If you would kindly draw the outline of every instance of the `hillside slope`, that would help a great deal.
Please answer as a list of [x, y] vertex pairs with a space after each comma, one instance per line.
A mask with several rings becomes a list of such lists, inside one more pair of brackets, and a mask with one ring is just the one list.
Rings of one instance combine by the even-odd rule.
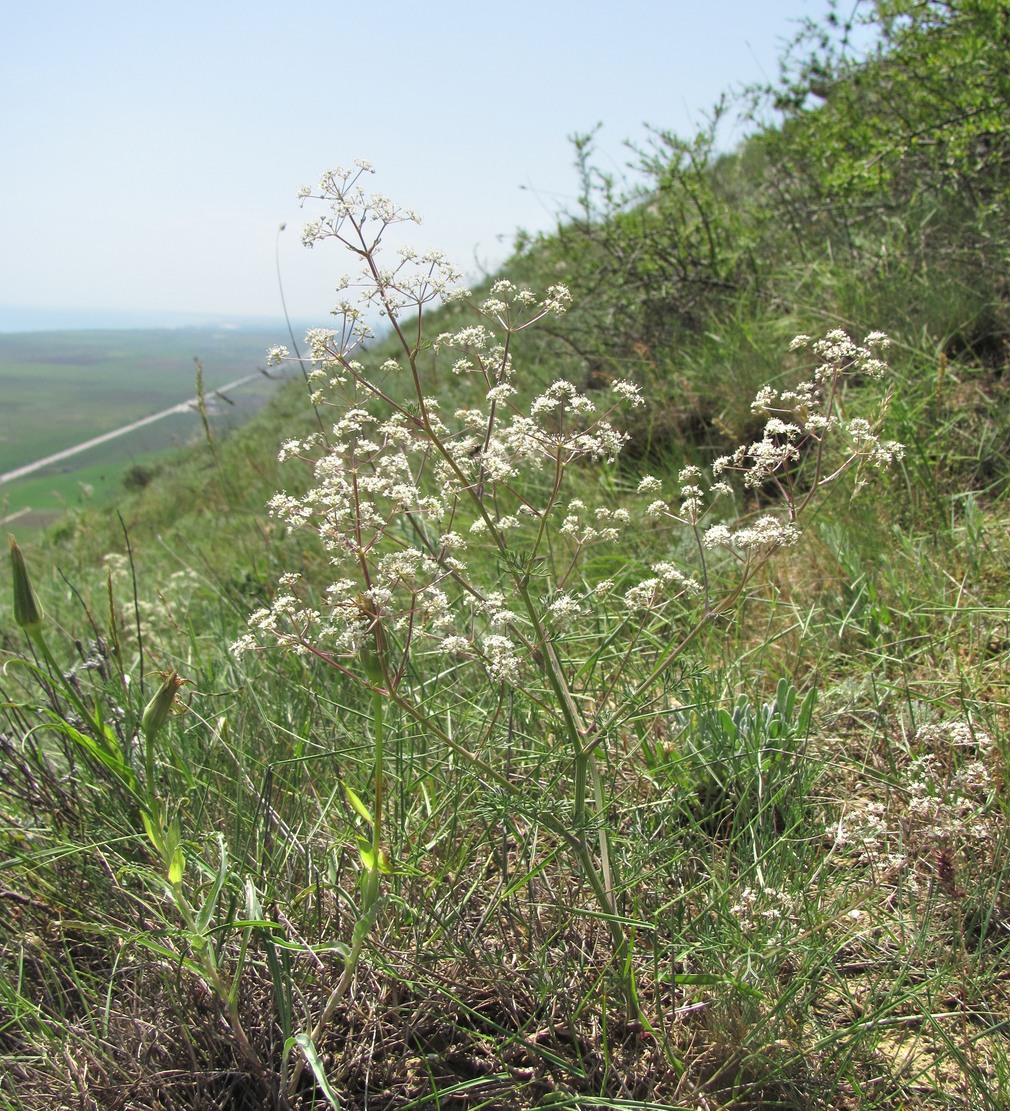
[[113, 510], [69, 514], [42, 544], [10, 547], [15, 593], [0, 602], [0, 847], [1, 1108], [617, 1107], [628, 1108], [1002, 1108], [1010, 1099], [1007, 1009], [1008, 898], [1006, 661], [1010, 647], [1007, 406], [1010, 10], [994, 0], [880, 0], [863, 6], [880, 43], [869, 57], [850, 58], [845, 27], [829, 20], [798, 42], [775, 89], [751, 91], [747, 109], [765, 122], [736, 153], [719, 154], [710, 131], [687, 139], [658, 132], [634, 182], [616, 182], [594, 167], [590, 137], [576, 142], [583, 203], [478, 290], [457, 298], [441, 258], [382, 259], [369, 235], [398, 217], [361, 165], [324, 177], [314, 203], [320, 240], [352, 235], [392, 334], [365, 341], [355, 306], [305, 343], [312, 367], [238, 432], [206, 441]]

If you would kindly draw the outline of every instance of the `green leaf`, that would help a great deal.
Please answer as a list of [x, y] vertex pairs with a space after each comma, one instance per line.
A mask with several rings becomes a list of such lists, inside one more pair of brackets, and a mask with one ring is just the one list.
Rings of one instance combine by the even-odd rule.
[[713, 986], [723, 984], [728, 982], [732, 982], [732, 978], [725, 975], [713, 974], [699, 974], [677, 973], [673, 978], [675, 983], [679, 985], [708, 986]]
[[245, 883], [246, 905], [246, 921], [236, 921], [232, 924], [237, 928], [249, 927], [256, 930], [265, 952], [281, 1031], [285, 1040], [290, 1039], [293, 1023], [293, 1008], [291, 967], [289, 955], [275, 943], [274, 932], [283, 933], [283, 929], [279, 924], [265, 920], [259, 895], [254, 883], [247, 877]]
[[[185, 862], [184, 853], [181, 862], [177, 859], [182, 852], [181, 845], [181, 832], [177, 816], [168, 825], [167, 829], [163, 829], [164, 839], [161, 851], [170, 882], [174, 886], [181, 880]], [[178, 873], [178, 880], [172, 878]], [[160, 807], [160, 803], [156, 804]]]
[[168, 878], [170, 883], [174, 886], [181, 884], [185, 867], [185, 854], [181, 845], [176, 847], [172, 857], [168, 872]]
[[300, 1048], [314, 1076], [318, 1086], [334, 1111], [340, 1111], [340, 1103], [338, 1097], [330, 1085], [323, 1064], [309, 1035], [305, 1033], [299, 1033], [288, 1039], [285, 1043], [284, 1049], [285, 1055], [289, 1054], [292, 1047], [296, 1045]]
[[356, 840], [359, 853], [362, 862], [365, 868], [370, 872], [375, 871], [378, 863], [376, 854], [371, 842], [367, 839], [359, 836]]
[[342, 783], [345, 794], [350, 804], [357, 814], [371, 826], [373, 823], [373, 819], [368, 809], [354, 790], [345, 783]]
[[306, 943], [294, 942], [279, 938], [274, 938], [273, 945], [277, 948], [299, 953], [310, 953], [314, 954], [335, 953], [342, 957], [346, 958], [350, 952], [350, 948], [345, 942], [333, 941], [311, 945]]
[[114, 734], [105, 726], [102, 730], [104, 745], [95, 739], [81, 732], [58, 715], [50, 711], [46, 713], [56, 730], [65, 736], [116, 776], [133, 794], [137, 793], [136, 777], [125, 761]]
[[220, 855], [220, 863], [210, 892], [196, 919], [196, 928], [202, 932], [208, 928], [229, 871], [229, 863], [227, 851], [223, 836], [219, 834], [218, 836]]
[[142, 810], [140, 813], [143, 824], [148, 837], [155, 849], [164, 857], [165, 843], [160, 829], [156, 826], [147, 812]]

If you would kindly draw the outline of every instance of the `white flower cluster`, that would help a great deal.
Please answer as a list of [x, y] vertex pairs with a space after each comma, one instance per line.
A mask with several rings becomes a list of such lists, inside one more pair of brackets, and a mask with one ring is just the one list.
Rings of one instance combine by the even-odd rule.
[[725, 547], [745, 554], [791, 546], [797, 543], [800, 537], [799, 529], [791, 523], [771, 515], [764, 515], [756, 520], [753, 525], [738, 528], [734, 531], [721, 524], [711, 526], [704, 534], [703, 543], [706, 548]]
[[[684, 467], [679, 476], [679, 506], [675, 509], [668, 498], [654, 497], [645, 510], [649, 517], [669, 519], [694, 529], [704, 550], [725, 549], [744, 562], [752, 562], [799, 541], [800, 532], [794, 522], [803, 506], [818, 489], [854, 467], [857, 471], [856, 488], [866, 483], [861, 470], [888, 466], [903, 456], [903, 445], [879, 437], [879, 428], [888, 405], [886, 396], [874, 422], [861, 418], [843, 419], [839, 406], [846, 379], [882, 378], [888, 367], [873, 351], [886, 346], [887, 336], [872, 332], [860, 346], [841, 331], [832, 331], [816, 342], [802, 335], [791, 343], [791, 351], [810, 346], [822, 360], [809, 379], [788, 390], [761, 387], [750, 408], [766, 418], [761, 438], [739, 446], [734, 452], [714, 460], [708, 479], [697, 466]], [[770, 487], [782, 502], [781, 516], [765, 513], [754, 521], [733, 527], [721, 522], [708, 524], [718, 500], [733, 495], [728, 478], [738, 474], [745, 490], [759, 491]], [[792, 474], [806, 455], [813, 457], [815, 473], [806, 491], [796, 492]], [[844, 445], [832, 455], [831, 474], [822, 473], [827, 460], [824, 451], [829, 433]], [[653, 496], [661, 493], [661, 482], [648, 475], [638, 485], [638, 493]]]
[[[360, 161], [351, 169], [334, 169], [301, 198], [323, 203], [328, 211], [304, 229], [306, 245], [334, 238], [358, 259], [359, 277], [341, 279], [341, 289], [359, 288], [359, 301], [337, 305], [338, 326], [308, 332], [309, 386], [321, 428], [307, 437], [283, 442], [279, 459], [299, 459], [313, 470], [307, 491], [277, 494], [270, 502], [270, 514], [290, 530], [313, 529], [329, 563], [332, 580], [320, 596], [295, 576], [283, 580], [271, 605], [255, 614], [237, 648], [249, 649], [272, 637], [301, 651], [313, 651], [345, 670], [362, 666], [373, 683], [378, 657], [385, 683], [396, 684], [406, 676], [411, 652], [435, 654], [449, 666], [480, 665], [493, 683], [517, 683], [531, 660], [543, 661], [544, 638], [585, 635], [580, 625], [603, 604], [659, 622], [668, 608], [709, 594], [707, 562], [713, 549], [726, 549], [749, 569], [798, 539], [794, 501], [786, 497], [783, 515], [768, 513], [733, 528], [712, 518], [716, 502], [733, 494], [724, 474], [741, 470], [745, 487], [757, 488], [772, 480], [789, 494], [784, 476], [808, 447], [842, 426], [836, 407], [843, 374], [879, 375], [884, 364], [837, 332], [812, 345], [824, 363], [794, 391], [763, 390], [755, 404], [767, 416], [763, 437], [716, 463], [708, 476], [692, 464], [681, 469], [675, 498], [664, 500], [660, 481], [647, 475], [638, 490], [652, 499], [647, 515], [685, 524], [694, 540], [694, 567], [683, 567], [682, 550], [652, 564], [639, 580], [591, 582], [580, 563], [589, 545], [618, 542], [631, 522], [629, 511], [568, 496], [565, 473], [575, 463], [614, 463], [629, 438], [611, 418], [617, 410], [645, 404], [636, 383], [616, 380], [606, 402], [560, 377], [521, 407], [512, 355], [514, 335], [547, 317], [565, 313], [572, 297], [559, 283], [540, 293], [501, 278], [478, 305], [458, 286], [459, 276], [440, 253], [401, 249], [387, 266], [379, 245], [390, 225], [418, 220], [416, 215], [361, 187], [372, 166]], [[389, 317], [400, 354], [373, 368], [353, 356], [369, 333], [365, 317], [377, 311]], [[879, 440], [872, 422], [853, 420], [844, 425], [854, 458], [879, 467], [899, 456], [899, 447]], [[432, 357], [437, 369], [470, 379], [482, 396], [449, 414], [442, 411], [429, 378]], [[471, 304], [473, 319], [428, 341], [423, 317], [430, 302], [460, 298]], [[480, 580], [470, 567], [488, 567], [489, 557], [505, 570], [510, 596]], [[338, 412], [326, 428], [321, 418], [330, 406]], [[274, 348], [270, 361], [289, 358], [285, 348]]]
[[906, 821], [908, 831], [924, 841], [943, 845], [954, 844], [979, 846], [991, 839], [992, 831], [989, 813], [994, 803], [997, 785], [990, 767], [994, 744], [988, 734], [961, 719], [922, 726], [915, 736], [916, 747], [925, 750], [910, 764], [906, 774], [908, 800]]
[[558, 506], [558, 512], [564, 516], [558, 529], [559, 533], [574, 540], [583, 545], [599, 540], [613, 542], [619, 539], [622, 528], [630, 522], [630, 514], [626, 509], [620, 508], [613, 510], [606, 507], [597, 507], [591, 512], [595, 523], [590, 523], [583, 518], [588, 512], [585, 502], [579, 498], [574, 498], [564, 507]]
[[460, 272], [438, 251], [419, 252], [407, 247], [398, 249], [396, 265], [382, 268], [376, 264], [379, 243], [389, 226], [402, 223], [420, 223], [420, 217], [412, 210], [400, 207], [383, 194], [366, 192], [360, 183], [363, 177], [375, 171], [369, 162], [360, 159], [350, 168], [338, 167], [324, 173], [317, 188], [304, 187], [298, 192], [299, 199], [321, 201], [329, 207], [326, 214], [306, 224], [302, 232], [302, 244], [309, 248], [326, 239], [334, 239], [350, 249], [363, 263], [359, 278], [342, 277], [337, 288], [359, 288], [359, 303], [341, 302], [334, 311], [352, 325], [362, 327], [362, 338], [369, 334], [361, 323], [362, 312], [373, 308], [381, 316], [395, 317], [403, 309], [459, 295]]
[[862, 806], [848, 809], [829, 830], [832, 844], [836, 850], [854, 850], [860, 862], [867, 865], [888, 868], [902, 865], [906, 859], [903, 855], [890, 852], [896, 841], [895, 833], [886, 820], [886, 809], [882, 803], [871, 801]]
[[933, 883], [938, 853], [962, 853], [966, 864], [975, 868], [983, 864], [1001, 829], [1002, 815], [997, 799], [998, 785], [991, 766], [995, 745], [986, 732], [962, 720], [951, 720], [920, 727], [915, 736], [916, 754], [900, 769], [897, 787], [887, 805], [877, 800], [852, 800], [828, 834], [835, 851], [869, 868], [874, 882], [902, 875], [906, 888], [917, 891], [924, 885], [914, 872], [916, 862], [926, 869], [925, 883]]
[[764, 934], [767, 945], [775, 944], [777, 936], [796, 919], [795, 899], [786, 892], [768, 885], [763, 885], [756, 888], [747, 886], [742, 890], [736, 903], [729, 908], [729, 913], [735, 916], [742, 932], [746, 935], [757, 933]]
[[673, 564], [667, 561], [662, 561], [652, 565], [653, 576], [643, 580], [625, 593], [624, 598], [629, 609], [633, 611], [652, 610], [677, 599], [697, 595], [702, 592], [702, 586], [696, 579], [683, 573]]
[[[630, 518], [626, 510], [561, 501], [561, 474], [575, 460], [615, 460], [627, 438], [609, 419], [614, 409], [643, 405], [638, 386], [625, 380], [614, 384], [610, 408], [598, 413], [596, 402], [565, 379], [552, 382], [524, 410], [517, 407], [510, 337], [547, 316], [565, 312], [572, 298], [564, 285], [552, 285], [541, 295], [505, 279], [495, 280], [482, 304], [472, 306], [478, 320], [438, 336], [430, 348], [457, 374], [483, 379], [484, 400], [443, 417], [437, 400], [424, 392], [418, 358], [420, 340], [403, 341], [400, 359], [387, 359], [376, 373], [351, 356], [365, 334], [362, 311], [375, 303], [396, 322], [404, 306], [418, 317], [410, 325], [420, 337], [422, 313], [429, 300], [448, 297], [455, 276], [440, 255], [401, 250], [393, 268], [379, 260], [379, 239], [389, 224], [416, 218], [379, 195], [364, 193], [359, 180], [372, 169], [363, 163], [326, 173], [317, 192], [302, 190], [302, 197], [326, 203], [330, 211], [305, 229], [307, 244], [334, 237], [359, 257], [365, 279], [361, 306], [341, 305], [343, 327], [311, 330], [306, 337], [313, 402], [325, 412], [327, 388], [339, 391], [339, 414], [327, 429], [281, 444], [280, 460], [297, 458], [312, 467], [312, 482], [304, 494], [277, 493], [269, 504], [271, 515], [290, 529], [313, 528], [330, 562], [334, 579], [318, 604], [299, 603], [308, 585], [294, 580], [283, 585], [271, 606], [252, 616], [250, 633], [237, 644], [243, 650], [270, 636], [337, 661], [350, 661], [368, 645], [386, 654], [387, 679], [397, 672], [411, 650], [441, 653], [453, 659], [479, 661], [493, 681], [514, 683], [530, 650], [532, 618], [523, 606], [507, 605], [501, 592], [470, 579], [467, 544], [491, 546], [501, 555], [540, 542], [548, 528], [556, 531], [576, 558], [587, 544], [616, 541]], [[604, 592], [591, 585], [571, 591], [557, 578], [541, 600], [540, 620], [557, 633], [573, 625]], [[389, 382], [407, 382], [412, 395], [400, 400], [390, 392]], [[289, 357], [280, 347], [271, 352], [272, 361]], [[551, 480], [527, 482], [544, 470]]]

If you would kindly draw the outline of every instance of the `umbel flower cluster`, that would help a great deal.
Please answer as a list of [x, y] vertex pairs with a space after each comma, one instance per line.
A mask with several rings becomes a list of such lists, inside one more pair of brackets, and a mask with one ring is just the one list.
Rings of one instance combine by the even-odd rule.
[[[317, 655], [377, 687], [397, 689], [418, 653], [432, 657], [436, 668], [474, 664], [494, 683], [518, 684], [568, 637], [589, 637], [601, 611], [639, 627], [674, 607], [700, 607], [700, 618], [718, 610], [713, 567], [730, 568], [738, 586], [775, 551], [796, 542], [801, 510], [824, 486], [848, 470], [880, 467], [900, 456], [900, 446], [878, 437], [886, 402], [872, 420], [844, 418], [841, 403], [846, 378], [882, 378], [884, 336], [872, 335], [860, 346], [839, 331], [811, 344], [819, 363], [808, 380], [789, 390], [762, 389], [753, 406], [766, 420], [762, 438], [715, 462], [711, 469], [683, 468], [676, 490], [665, 496], [660, 480], [647, 475], [638, 485], [640, 510], [587, 502], [569, 490], [573, 469], [614, 466], [627, 440], [618, 413], [646, 404], [636, 384], [622, 380], [593, 396], [562, 378], [532, 393], [513, 362], [513, 337], [539, 321], [564, 314], [571, 296], [561, 284], [536, 292], [500, 278], [479, 301], [459, 285], [459, 276], [440, 254], [400, 250], [392, 267], [380, 261], [382, 238], [393, 225], [418, 218], [361, 186], [369, 164], [326, 173], [318, 189], [301, 195], [325, 204], [327, 213], [304, 229], [307, 245], [335, 238], [359, 260], [360, 272], [339, 282], [359, 296], [336, 306], [340, 326], [307, 334], [312, 400], [320, 416], [318, 431], [282, 444], [280, 458], [302, 460], [313, 475], [307, 491], [274, 496], [269, 512], [292, 530], [314, 530], [330, 567], [324, 588], [285, 574], [271, 605], [253, 614], [239, 650], [279, 643]], [[619, 542], [636, 515], [635, 528], [680, 525], [690, 542], [672, 544], [669, 558], [632, 570], [623, 582], [587, 573], [586, 553]], [[385, 317], [400, 347], [397, 357], [366, 367], [358, 350], [376, 313]], [[433, 337], [425, 336], [425, 314], [431, 302], [465, 301], [467, 324]], [[744, 489], [772, 489], [778, 509], [736, 524], [734, 481]], [[443, 392], [472, 398], [464, 405], [445, 406], [436, 383], [469, 380]], [[799, 462], [809, 464], [802, 493], [793, 488]], [[273, 350], [272, 360], [290, 357], [284, 349]]]
[[[849, 470], [856, 469], [856, 491], [867, 483], [867, 470], [885, 468], [903, 456], [903, 444], [881, 438], [879, 433], [890, 399], [886, 393], [872, 422], [864, 417], [844, 419], [841, 400], [847, 379], [882, 380], [889, 369], [878, 353], [888, 346], [888, 337], [878, 332], [869, 334], [861, 346], [839, 329], [815, 341], [803, 334], [790, 343], [791, 352], [810, 347], [819, 361], [810, 378], [781, 392], [769, 386], [761, 387], [750, 409], [766, 419], [761, 438], [713, 461], [706, 489], [701, 468], [689, 466], [680, 471], [679, 511], [662, 500], [653, 501], [646, 510], [650, 516], [666, 517], [694, 529], [704, 549], [725, 548], [744, 561], [771, 548], [794, 545], [801, 535], [795, 523], [805, 507], [821, 490]], [[716, 498], [734, 496], [730, 478], [737, 475], [745, 490], [771, 489], [784, 512], [767, 514], [735, 527], [710, 521]], [[795, 484], [798, 464], [810, 455], [813, 480], [799, 490]], [[639, 483], [639, 493], [658, 492], [662, 486], [649, 475]]]

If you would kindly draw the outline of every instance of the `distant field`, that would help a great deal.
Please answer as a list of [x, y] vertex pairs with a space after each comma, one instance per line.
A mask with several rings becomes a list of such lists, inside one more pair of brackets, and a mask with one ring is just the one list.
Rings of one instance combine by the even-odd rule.
[[[227, 400], [214, 396], [214, 389], [264, 368], [266, 349], [288, 338], [278, 331], [191, 329], [0, 334], [0, 475], [192, 398], [196, 391], [196, 358], [203, 366], [205, 391], [216, 426], [238, 423], [265, 402], [277, 384], [262, 376], [226, 394]], [[98, 497], [121, 488], [122, 475], [131, 464], [151, 462], [153, 458], [189, 441], [201, 429], [197, 412], [168, 417], [20, 479], [0, 484], [0, 520], [28, 508], [45, 516], [84, 497]]]
[[192, 440], [200, 432], [198, 416], [187, 417], [180, 414], [97, 448], [82, 453], [24, 478], [0, 484], [0, 523], [12, 523], [16, 520], [21, 530], [27, 525], [49, 526], [64, 510], [89, 502], [98, 503], [113, 500], [124, 491], [124, 477], [131, 466], [154, 468], [177, 448]]

